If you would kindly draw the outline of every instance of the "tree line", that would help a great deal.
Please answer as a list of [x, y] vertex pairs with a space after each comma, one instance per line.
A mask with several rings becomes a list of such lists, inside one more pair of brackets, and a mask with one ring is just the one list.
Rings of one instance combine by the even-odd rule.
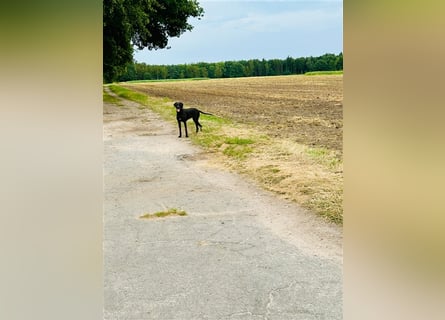
[[222, 78], [245, 77], [266, 76], [300, 74], [315, 71], [336, 71], [343, 70], [343, 53], [337, 54], [328, 53], [318, 57], [307, 57], [279, 59], [262, 60], [256, 59], [210, 63], [203, 62], [190, 64], [168, 65], [151, 65], [134, 61], [126, 65], [124, 73], [119, 76], [118, 81], [143, 80], [179, 79], [194, 78]]

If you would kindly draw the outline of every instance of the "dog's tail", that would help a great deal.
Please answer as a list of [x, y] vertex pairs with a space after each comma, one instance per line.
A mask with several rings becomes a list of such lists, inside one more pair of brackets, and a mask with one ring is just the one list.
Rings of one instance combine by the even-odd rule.
[[204, 112], [200, 110], [198, 110], [199, 112], [203, 114], [215, 116], [213, 114]]

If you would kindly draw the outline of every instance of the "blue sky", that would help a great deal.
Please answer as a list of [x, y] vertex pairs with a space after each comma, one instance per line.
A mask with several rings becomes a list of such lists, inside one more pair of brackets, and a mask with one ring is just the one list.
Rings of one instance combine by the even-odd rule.
[[305, 56], [319, 56], [329, 52], [337, 54], [343, 51], [343, 0], [300, 1], [296, 0], [267, 1], [233, 0], [218, 1], [214, 0], [199, 1], [205, 12], [202, 20], [192, 19], [188, 20], [194, 27], [193, 31], [184, 33], [178, 38], [171, 38], [169, 42], [170, 49], [136, 51], [134, 57], [138, 62], [144, 62], [148, 64], [178, 64], [200, 62], [214, 62], [234, 60], [263, 59], [285, 59], [288, 55], [295, 58]]

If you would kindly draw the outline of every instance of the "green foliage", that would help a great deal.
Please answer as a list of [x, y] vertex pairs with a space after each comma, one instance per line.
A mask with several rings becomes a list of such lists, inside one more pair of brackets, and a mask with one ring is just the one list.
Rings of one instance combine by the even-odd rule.
[[296, 58], [288, 57], [283, 60], [278, 59], [266, 60], [264, 59], [260, 60], [256, 59], [248, 60], [219, 62], [215, 63], [206, 63], [202, 62], [193, 64], [171, 65], [150, 65], [135, 62], [129, 63], [126, 67], [126, 72], [121, 75], [117, 80], [122, 81], [149, 80], [203, 78], [224, 78], [281, 75], [300, 74], [304, 74], [310, 72], [338, 72], [343, 70], [343, 56], [341, 52], [339, 55], [331, 54], [326, 54], [319, 57], [306, 57]]
[[[186, 31], [192, 30], [193, 26], [187, 22], [189, 17], [203, 17], [203, 10], [196, 0], [171, 0], [167, 1], [155, 0], [104, 0], [103, 5], [103, 77], [105, 82], [110, 82], [114, 81], [123, 73], [136, 71], [126, 68], [132, 62], [133, 56], [133, 45], [139, 49], [148, 48], [149, 50], [166, 48], [169, 37], [178, 37]], [[159, 77], [165, 78], [167, 75], [160, 69]]]

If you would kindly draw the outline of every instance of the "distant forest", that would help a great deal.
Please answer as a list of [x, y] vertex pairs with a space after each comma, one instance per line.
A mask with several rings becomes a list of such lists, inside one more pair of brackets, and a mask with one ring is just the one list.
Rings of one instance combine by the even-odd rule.
[[296, 58], [288, 57], [284, 60], [278, 59], [264, 60], [254, 59], [248, 60], [219, 62], [213, 63], [200, 63], [173, 65], [151, 65], [143, 63], [134, 62], [127, 65], [125, 73], [120, 76], [118, 81], [142, 80], [178, 79], [195, 78], [222, 78], [245, 77], [266, 76], [300, 74], [316, 71], [336, 71], [343, 70], [343, 53], [337, 55], [328, 53], [318, 57], [304, 57]]

